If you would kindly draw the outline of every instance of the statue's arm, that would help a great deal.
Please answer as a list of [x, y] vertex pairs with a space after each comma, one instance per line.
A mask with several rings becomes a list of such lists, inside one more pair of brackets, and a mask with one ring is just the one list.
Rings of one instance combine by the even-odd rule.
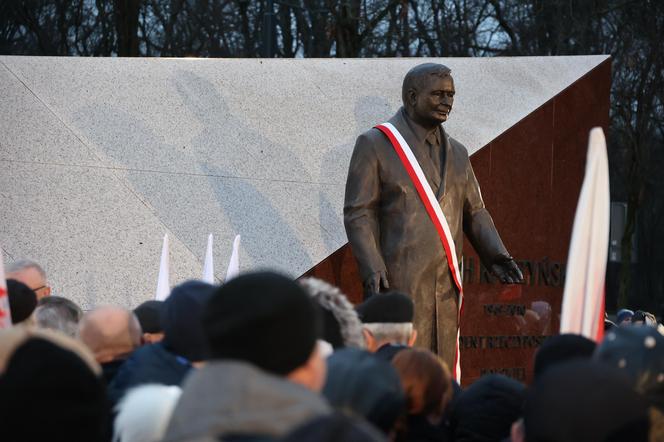
[[469, 159], [467, 165], [467, 179], [464, 206], [464, 215], [463, 219], [464, 231], [485, 266], [489, 269], [504, 283], [517, 283], [523, 281], [523, 275], [504, 245], [490, 215], [483, 202], [479, 186]]
[[344, 208], [344, 223], [348, 239], [358, 263], [361, 276], [365, 285], [371, 280], [373, 275], [385, 275], [386, 269], [380, 248], [380, 225], [379, 221], [380, 199], [380, 184], [379, 161], [371, 139], [368, 135], [362, 134], [357, 139], [351, 159], [346, 184]]

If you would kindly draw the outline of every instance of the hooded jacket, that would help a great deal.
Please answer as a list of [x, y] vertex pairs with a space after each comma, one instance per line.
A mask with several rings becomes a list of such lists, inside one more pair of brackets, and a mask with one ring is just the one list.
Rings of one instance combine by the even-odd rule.
[[108, 396], [113, 405], [117, 403], [130, 388], [144, 384], [158, 384], [172, 386], [179, 386], [193, 366], [189, 361], [171, 352], [161, 343], [155, 343], [138, 348], [122, 365], [108, 387]]
[[182, 395], [174, 411], [163, 442], [196, 442], [217, 441], [221, 437], [242, 435], [257, 436], [282, 437], [300, 425], [318, 416], [330, 413], [330, 408], [320, 396], [300, 385], [291, 382], [284, 378], [267, 373], [252, 365], [240, 361], [221, 360], [209, 362], [202, 368], [193, 372], [185, 381]]

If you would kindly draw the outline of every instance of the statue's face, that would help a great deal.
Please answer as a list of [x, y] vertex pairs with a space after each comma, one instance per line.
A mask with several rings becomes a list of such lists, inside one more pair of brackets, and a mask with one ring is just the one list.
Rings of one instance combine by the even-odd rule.
[[430, 126], [437, 125], [446, 121], [451, 111], [453, 105], [455, 90], [453, 81], [450, 76], [441, 77], [433, 75], [420, 91], [412, 91], [409, 98], [412, 108], [412, 117], [425, 126]]

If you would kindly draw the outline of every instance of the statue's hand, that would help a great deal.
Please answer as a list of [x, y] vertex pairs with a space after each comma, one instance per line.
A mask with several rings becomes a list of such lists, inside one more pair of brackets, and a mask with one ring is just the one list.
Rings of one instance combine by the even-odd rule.
[[381, 289], [389, 289], [389, 284], [387, 280], [387, 273], [384, 271], [377, 271], [370, 275], [364, 282], [365, 292], [372, 293], [380, 293]]
[[504, 284], [520, 284], [524, 282], [523, 274], [513, 259], [509, 258], [503, 261], [495, 262], [491, 267], [491, 272]]

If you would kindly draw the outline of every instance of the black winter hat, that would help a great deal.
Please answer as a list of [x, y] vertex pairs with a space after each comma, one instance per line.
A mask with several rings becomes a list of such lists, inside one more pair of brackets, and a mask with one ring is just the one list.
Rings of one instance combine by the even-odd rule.
[[616, 368], [591, 360], [578, 359], [551, 367], [538, 378], [531, 387], [524, 405], [524, 413], [525, 435], [528, 442], [598, 442], [617, 441], [644, 442], [648, 441], [649, 423], [647, 403], [644, 398], [634, 391], [626, 375]]
[[494, 374], [484, 376], [460, 393], [451, 405], [450, 416], [450, 421], [455, 441], [463, 442], [467, 441], [480, 442], [498, 441], [509, 436], [512, 423], [521, 416], [522, 406], [525, 399], [525, 386], [519, 382], [502, 375]]
[[23, 283], [13, 279], [7, 279], [7, 287], [12, 323], [15, 324], [19, 323], [30, 317], [37, 305], [37, 296], [33, 290]]
[[170, 351], [187, 359], [192, 362], [201, 361], [207, 358], [207, 342], [202, 325], [202, 317], [204, 310], [216, 287], [201, 281], [188, 281], [175, 287], [164, 302], [162, 309], [161, 321], [164, 333], [163, 343]]
[[[0, 379], [0, 422], [3, 440], [12, 441], [42, 440], [47, 441], [103, 441], [109, 412], [102, 380], [94, 374], [86, 363], [73, 352], [42, 338], [31, 338], [18, 347], [9, 360], [6, 371]], [[36, 415], [35, 410], [41, 411]]]
[[650, 404], [657, 407], [664, 413], [664, 380], [662, 379], [664, 371], [664, 337], [654, 327], [644, 326], [628, 326], [609, 331], [595, 352], [594, 359], [598, 361], [620, 369], [629, 376], [636, 391], [642, 394], [648, 400]]
[[134, 313], [138, 320], [144, 333], [158, 333], [163, 332], [163, 327], [161, 323], [161, 318], [164, 302], [156, 300], [149, 300], [144, 302], [134, 309]]
[[357, 311], [360, 318], [363, 323], [406, 323], [413, 322], [414, 310], [414, 306], [413, 302], [407, 295], [396, 292], [388, 292], [374, 295], [357, 307]]
[[563, 334], [549, 337], [538, 350], [535, 356], [534, 365], [534, 378], [538, 377], [551, 367], [570, 360], [578, 358], [583, 358], [590, 359], [596, 347], [595, 342], [583, 336], [574, 334]]
[[231, 359], [249, 362], [262, 369], [278, 375], [286, 375], [306, 362], [310, 357], [321, 332], [320, 310], [301, 286], [288, 277], [271, 272], [258, 272], [245, 274], [234, 278], [217, 289], [208, 304], [203, 320], [203, 324], [210, 348], [212, 359]]

